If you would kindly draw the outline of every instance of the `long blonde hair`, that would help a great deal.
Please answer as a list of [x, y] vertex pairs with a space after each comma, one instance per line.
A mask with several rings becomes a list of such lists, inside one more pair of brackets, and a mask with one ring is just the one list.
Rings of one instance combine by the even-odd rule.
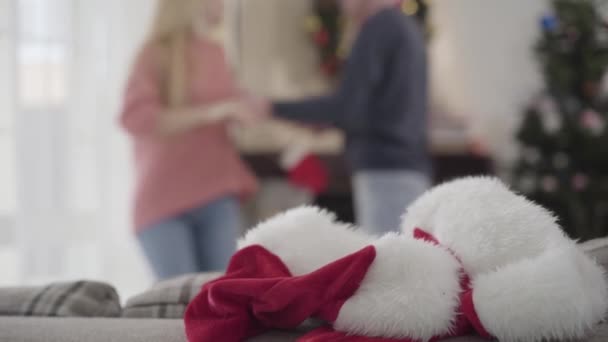
[[194, 33], [196, 25], [202, 20], [203, 0], [158, 0], [156, 13], [148, 39], [148, 43], [159, 49], [158, 62], [162, 71], [163, 93], [169, 107], [179, 107], [187, 103], [188, 79], [186, 52], [188, 44]]

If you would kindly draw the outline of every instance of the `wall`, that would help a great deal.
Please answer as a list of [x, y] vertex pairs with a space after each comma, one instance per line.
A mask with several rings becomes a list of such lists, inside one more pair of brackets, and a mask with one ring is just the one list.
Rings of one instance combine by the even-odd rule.
[[246, 87], [258, 93], [284, 98], [296, 97], [319, 92], [326, 89], [326, 85], [319, 71], [317, 54], [310, 43], [310, 38], [304, 30], [304, 20], [310, 11], [311, 1], [257, 0], [240, 0], [241, 14], [240, 38], [241, 50], [239, 74]]
[[501, 162], [509, 162], [514, 156], [513, 130], [517, 127], [522, 108], [538, 90], [542, 89], [542, 82], [537, 71], [532, 49], [539, 31], [539, 18], [547, 9], [547, 0], [450, 0], [433, 2], [434, 20], [436, 24], [437, 35], [433, 51], [433, 79], [436, 100], [443, 108], [458, 115], [470, 115], [473, 119], [473, 133], [485, 141]]

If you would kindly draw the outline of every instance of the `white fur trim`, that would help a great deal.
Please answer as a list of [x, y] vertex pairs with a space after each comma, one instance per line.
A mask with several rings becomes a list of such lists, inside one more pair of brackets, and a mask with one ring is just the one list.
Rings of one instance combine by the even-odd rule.
[[514, 262], [537, 256], [549, 249], [572, 245], [572, 243], [559, 228], [553, 215], [543, 208], [512, 192], [499, 179], [483, 177], [470, 177], [446, 183], [432, 189], [422, 196], [409, 207], [403, 218], [402, 229], [406, 235], [411, 235], [415, 228], [420, 228], [432, 234], [444, 245], [453, 250], [461, 259], [468, 273], [472, 276], [490, 271]]
[[279, 257], [294, 275], [301, 275], [309, 273], [327, 264], [357, 251], [372, 244], [373, 238], [361, 232], [353, 230], [351, 226], [337, 222], [335, 215], [315, 207], [300, 207], [278, 215], [260, 224], [248, 232], [244, 238], [238, 242], [239, 249], [253, 245], [261, 245]]
[[595, 324], [602, 320], [608, 306], [606, 283], [602, 269], [573, 245], [560, 250], [554, 249], [535, 259], [528, 259], [475, 278], [473, 282], [475, 307], [482, 323], [487, 330], [501, 341], [514, 342], [533, 342], [548, 339], [562, 340], [583, 338]]
[[449, 252], [440, 247], [412, 238], [389, 234], [380, 239], [375, 244], [377, 256], [356, 294], [347, 301], [341, 309], [335, 325], [336, 329], [357, 335], [420, 339], [425, 341], [434, 336], [447, 333], [451, 326], [459, 303], [460, 286], [459, 281], [459, 263]]

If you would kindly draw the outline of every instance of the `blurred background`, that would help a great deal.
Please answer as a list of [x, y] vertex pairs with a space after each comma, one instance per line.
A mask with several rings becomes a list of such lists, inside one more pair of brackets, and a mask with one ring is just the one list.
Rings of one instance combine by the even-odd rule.
[[[121, 109], [125, 85], [135, 54], [141, 46], [155, 8], [153, 0], [0, 0], [0, 270], [0, 286], [34, 284], [79, 278], [101, 279], [115, 285], [125, 298], [147, 287], [154, 280], [134, 237], [130, 219], [133, 182], [130, 142], [115, 120]], [[406, 0], [402, 8], [408, 15], [415, 16], [427, 34], [431, 83], [429, 133], [436, 183], [465, 175], [494, 174], [556, 211], [570, 235], [582, 239], [608, 235], [608, 165], [604, 74], [607, 61], [608, 34], [602, 17], [597, 26], [584, 24], [595, 14], [575, 6], [562, 13], [546, 0], [468, 0], [426, 1]], [[331, 90], [335, 80], [326, 59], [333, 56], [319, 40], [319, 31], [333, 34], [319, 19], [319, 8], [313, 0], [226, 0], [225, 49], [239, 82], [252, 93], [277, 99], [297, 99]], [[250, 128], [237, 130], [233, 136], [243, 158], [260, 180], [261, 188], [243, 208], [249, 226], [279, 211], [301, 204], [315, 203], [335, 211], [346, 222], [354, 219], [349, 169], [342, 156], [343, 138], [339, 130], [314, 131], [285, 122], [269, 121]], [[320, 158], [329, 175], [329, 186], [315, 195], [291, 184], [279, 162], [282, 153], [295, 145], [303, 145]], [[596, 3], [600, 14], [604, 5]]]

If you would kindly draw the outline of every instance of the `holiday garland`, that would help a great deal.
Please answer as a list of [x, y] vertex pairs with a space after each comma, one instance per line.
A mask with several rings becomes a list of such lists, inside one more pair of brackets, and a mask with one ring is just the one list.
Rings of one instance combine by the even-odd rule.
[[[319, 52], [321, 70], [325, 76], [331, 80], [335, 80], [339, 74], [343, 62], [346, 57], [347, 52], [342, 43], [345, 26], [345, 21], [341, 15], [339, 6], [336, 0], [314, 0], [313, 12], [306, 20], [305, 24], [307, 32], [311, 35], [312, 40]], [[400, 6], [405, 14], [415, 17], [425, 29], [428, 37], [430, 34], [430, 28], [427, 20], [429, 8], [429, 0], [396, 0], [396, 6]]]

